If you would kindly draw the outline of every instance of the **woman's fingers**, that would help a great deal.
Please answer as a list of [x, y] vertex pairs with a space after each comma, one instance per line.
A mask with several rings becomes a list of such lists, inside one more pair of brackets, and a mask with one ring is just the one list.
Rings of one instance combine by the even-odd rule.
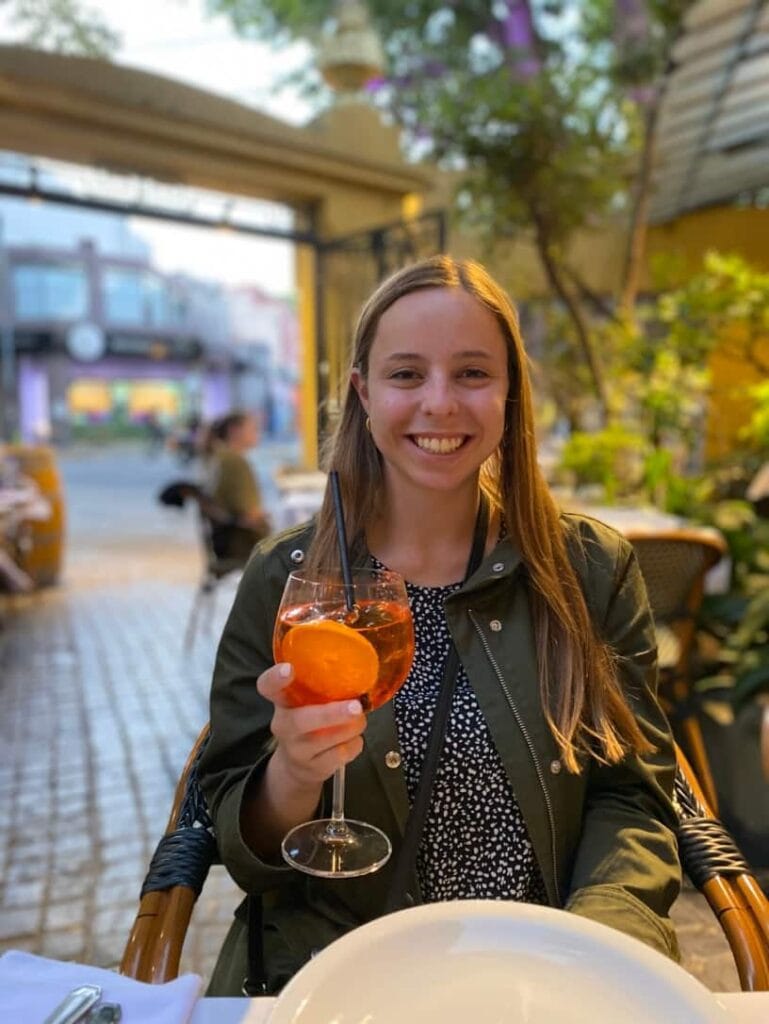
[[264, 697], [277, 705], [288, 706], [283, 692], [289, 686], [293, 674], [291, 665], [287, 663], [281, 663], [271, 667], [260, 674], [256, 683], [258, 692]]
[[365, 727], [365, 719], [360, 702], [357, 699], [326, 704], [287, 709], [281, 709], [281, 720], [285, 717], [291, 729], [302, 735], [312, 735], [336, 729], [346, 729], [351, 723], [356, 724], [358, 733]]
[[317, 779], [324, 780], [328, 778], [339, 768], [346, 765], [359, 756], [363, 749], [364, 744], [361, 736], [357, 736], [347, 742], [339, 744], [319, 754], [311, 761], [309, 766]]
[[276, 707], [271, 726], [272, 734], [282, 743], [289, 744], [305, 757], [314, 757], [320, 752], [338, 744], [346, 742], [361, 734], [365, 728], [366, 720], [359, 707], [356, 713], [350, 710], [351, 701], [340, 704], [315, 706], [293, 709]]
[[363, 747], [362, 735], [367, 721], [359, 700], [338, 701], [326, 704], [294, 707], [286, 699], [286, 689], [293, 678], [290, 664], [279, 664], [263, 672], [257, 680], [257, 691], [275, 705], [271, 729], [278, 742], [281, 761], [295, 778], [307, 781], [324, 781], [339, 767], [348, 763], [360, 754]]

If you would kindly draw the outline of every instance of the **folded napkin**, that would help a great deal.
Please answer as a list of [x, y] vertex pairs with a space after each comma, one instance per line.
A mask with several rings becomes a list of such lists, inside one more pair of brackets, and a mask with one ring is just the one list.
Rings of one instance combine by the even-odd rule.
[[201, 981], [199, 975], [187, 974], [167, 983], [154, 985], [140, 982], [104, 969], [71, 962], [56, 961], [13, 949], [0, 957], [0, 1021], [16, 1024], [41, 1024], [72, 989], [82, 984], [95, 984], [102, 988], [102, 1001], [120, 1003], [122, 1008], [122, 1024], [188, 1024], [200, 991]]

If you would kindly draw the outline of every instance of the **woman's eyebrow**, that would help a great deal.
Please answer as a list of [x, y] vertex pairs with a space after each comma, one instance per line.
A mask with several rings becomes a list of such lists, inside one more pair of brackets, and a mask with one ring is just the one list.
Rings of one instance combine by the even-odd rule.
[[[472, 349], [453, 353], [451, 358], [455, 359], [489, 359], [493, 358], [492, 354], [486, 350], [482, 349]], [[391, 362], [409, 360], [421, 360], [426, 358], [424, 353], [416, 352], [396, 352], [390, 354], [385, 358], [385, 362]]]
[[391, 362], [407, 360], [417, 360], [425, 357], [420, 353], [414, 352], [395, 352], [386, 357], [385, 362]]

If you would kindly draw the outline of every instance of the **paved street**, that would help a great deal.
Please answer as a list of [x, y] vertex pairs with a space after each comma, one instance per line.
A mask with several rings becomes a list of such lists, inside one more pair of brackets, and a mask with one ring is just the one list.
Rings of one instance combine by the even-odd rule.
[[[66, 486], [69, 521], [66, 569], [60, 586], [8, 602], [0, 638], [0, 801], [6, 812], [0, 823], [0, 949], [24, 949], [54, 957], [113, 967], [119, 959], [137, 906], [138, 893], [152, 850], [164, 828], [175, 782], [190, 746], [207, 717], [207, 696], [216, 641], [234, 589], [224, 582], [207, 632], [201, 632], [191, 654], [183, 651], [182, 636], [201, 566], [193, 513], [161, 508], [154, 498], [162, 484], [185, 475], [165, 453], [153, 459], [133, 449], [117, 449], [66, 455], [60, 460]], [[715, 991], [739, 988], [725, 940], [701, 897], [689, 889], [676, 904], [675, 915], [687, 967]], [[208, 975], [239, 894], [221, 869], [214, 869], [196, 908], [181, 967]], [[269, 469], [293, 454], [287, 447], [261, 452], [257, 461], [268, 504], [274, 501]]]

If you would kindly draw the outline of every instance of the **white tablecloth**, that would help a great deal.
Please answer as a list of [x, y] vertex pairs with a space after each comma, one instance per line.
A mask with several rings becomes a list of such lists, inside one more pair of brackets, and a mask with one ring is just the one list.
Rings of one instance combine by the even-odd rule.
[[[193, 1015], [191, 1024], [268, 1024], [271, 1010], [275, 1000], [267, 998], [257, 999], [223, 999], [203, 999], [199, 1002]], [[727, 1011], [730, 1024], [767, 1024], [769, 1020], [769, 991], [759, 993], [739, 993], [717, 994], [716, 997]]]

